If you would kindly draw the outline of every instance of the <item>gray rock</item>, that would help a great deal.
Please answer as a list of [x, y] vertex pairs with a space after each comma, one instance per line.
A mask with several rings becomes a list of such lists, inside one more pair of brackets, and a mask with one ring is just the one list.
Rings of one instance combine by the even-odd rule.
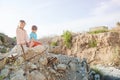
[[100, 75], [99, 74], [95, 74], [94, 79], [95, 80], [100, 80]]
[[48, 68], [49, 72], [52, 74], [56, 74], [57, 73], [54, 69], [50, 68]]
[[15, 74], [12, 75], [10, 80], [26, 80], [25, 76], [24, 75], [24, 71], [22, 69], [18, 70]]
[[28, 66], [29, 69], [37, 69], [37, 66], [34, 64], [30, 62], [29, 62], [27, 66]]
[[72, 62], [69, 64], [69, 65], [72, 71], [76, 71], [76, 64]]
[[39, 60], [40, 64], [45, 65], [47, 65], [48, 62], [47, 57], [41, 57]]
[[0, 76], [2, 76], [7, 77], [9, 73], [9, 69], [7, 68], [6, 68], [2, 70]]
[[67, 65], [63, 64], [58, 64], [57, 67], [58, 70], [63, 70], [64, 72], [67, 68]]
[[17, 61], [16, 59], [16, 64], [19, 65], [20, 65], [24, 62], [24, 58], [22, 57], [18, 57]]
[[46, 80], [45, 76], [41, 73], [37, 71], [34, 71], [30, 73], [28, 79], [29, 80]]

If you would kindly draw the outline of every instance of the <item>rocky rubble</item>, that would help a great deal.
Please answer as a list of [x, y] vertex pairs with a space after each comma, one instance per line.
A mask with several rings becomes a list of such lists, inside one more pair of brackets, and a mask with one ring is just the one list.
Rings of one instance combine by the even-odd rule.
[[[24, 57], [20, 56], [16, 58], [14, 62], [11, 63], [10, 60], [5, 66], [5, 67], [0, 70], [0, 76], [3, 78], [0, 80], [92, 80], [94, 78], [98, 78], [94, 76], [98, 76], [95, 74], [93, 75], [89, 73], [93, 73], [92, 72], [90, 69], [88, 64], [87, 63], [86, 59], [80, 59], [76, 57], [73, 57], [65, 55], [60, 55], [62, 54], [57, 55], [50, 53], [46, 52], [48, 51], [43, 51], [46, 50], [43, 48], [41, 52], [35, 53], [36, 52], [35, 49], [28, 50], [26, 53], [26, 59], [30, 59], [28, 60], [24, 60]], [[39, 53], [41, 55], [33, 57], [35, 55], [33, 55], [34, 53], [37, 54]], [[28, 58], [27, 54], [31, 55], [32, 59]], [[94, 80], [100, 80], [100, 76], [97, 77], [99, 78]]]

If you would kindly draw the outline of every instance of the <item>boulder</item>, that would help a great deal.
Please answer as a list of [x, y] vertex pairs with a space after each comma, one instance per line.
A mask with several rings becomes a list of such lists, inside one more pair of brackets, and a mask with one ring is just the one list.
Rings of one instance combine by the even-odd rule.
[[76, 71], [76, 64], [72, 62], [69, 64], [71, 70], [74, 71]]
[[7, 68], [6, 68], [2, 70], [0, 76], [2, 76], [7, 77], [9, 73], [9, 69]]
[[25, 76], [24, 75], [24, 71], [21, 69], [19, 70], [12, 75], [11, 74], [11, 79], [9, 80], [26, 80]]
[[39, 60], [40, 64], [44, 65], [45, 66], [46, 66], [48, 62], [47, 57], [43, 56], [45, 57], [41, 57]]
[[29, 74], [28, 79], [29, 80], [47, 80], [43, 74], [36, 70], [34, 71], [33, 71]]
[[34, 64], [30, 62], [27, 64], [27, 68], [32, 69], [37, 69], [37, 66]]
[[58, 71], [59, 70], [65, 71], [67, 69], [67, 65], [63, 64], [58, 64], [57, 67]]

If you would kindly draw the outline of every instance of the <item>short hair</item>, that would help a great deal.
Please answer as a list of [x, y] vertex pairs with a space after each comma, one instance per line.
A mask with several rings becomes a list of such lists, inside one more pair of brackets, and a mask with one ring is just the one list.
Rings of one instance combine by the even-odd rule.
[[37, 30], [37, 26], [35, 25], [33, 25], [32, 28], [32, 30]]
[[23, 20], [20, 20], [21, 23], [27, 23]]

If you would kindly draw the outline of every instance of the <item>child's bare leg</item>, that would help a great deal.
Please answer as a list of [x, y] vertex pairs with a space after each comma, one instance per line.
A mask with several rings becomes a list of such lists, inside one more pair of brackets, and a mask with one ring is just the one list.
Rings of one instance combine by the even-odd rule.
[[31, 40], [29, 48], [32, 48], [34, 46], [34, 42], [32, 41]]

